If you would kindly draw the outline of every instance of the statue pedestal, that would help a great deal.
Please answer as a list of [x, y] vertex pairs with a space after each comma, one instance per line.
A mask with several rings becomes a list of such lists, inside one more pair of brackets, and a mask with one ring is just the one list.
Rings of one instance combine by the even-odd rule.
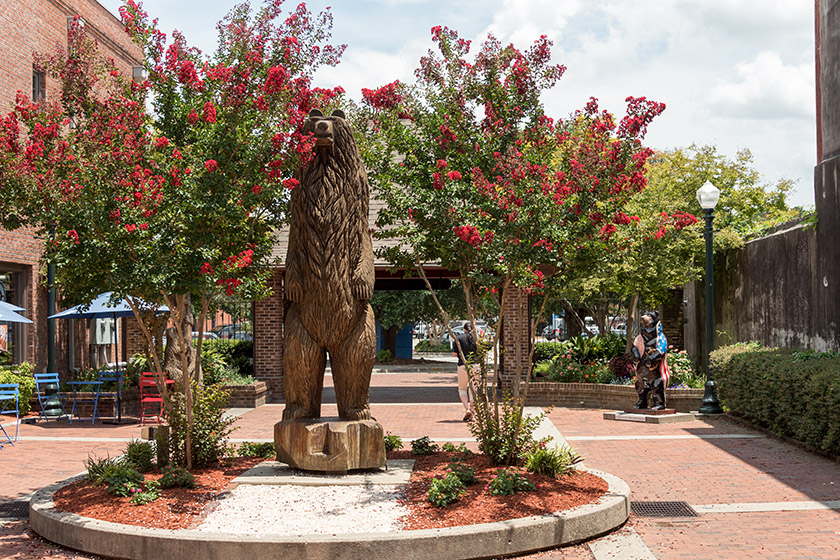
[[351, 421], [337, 418], [284, 420], [274, 425], [274, 438], [278, 459], [297, 469], [337, 474], [344, 474], [351, 470], [379, 468], [386, 466], [383, 427], [375, 420], [363, 420]]
[[671, 415], [676, 413], [676, 409], [672, 408], [667, 408], [658, 410], [648, 409], [627, 408], [622, 412], [628, 413], [657, 416], [666, 415]]

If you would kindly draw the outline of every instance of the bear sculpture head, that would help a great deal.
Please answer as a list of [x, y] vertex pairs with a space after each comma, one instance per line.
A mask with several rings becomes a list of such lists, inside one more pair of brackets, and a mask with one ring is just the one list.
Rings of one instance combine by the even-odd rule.
[[345, 121], [346, 117], [343, 111], [339, 110], [333, 111], [332, 115], [328, 117], [324, 116], [320, 110], [315, 109], [309, 112], [309, 116], [303, 127], [303, 135], [312, 134], [316, 141], [316, 147], [320, 148], [331, 147], [334, 143], [338, 128], [347, 126]]

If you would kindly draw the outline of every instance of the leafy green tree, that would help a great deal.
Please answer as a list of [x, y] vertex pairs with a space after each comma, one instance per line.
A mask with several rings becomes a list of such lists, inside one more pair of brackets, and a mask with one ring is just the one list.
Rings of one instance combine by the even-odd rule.
[[627, 203], [626, 213], [639, 217], [639, 221], [620, 233], [628, 249], [619, 254], [607, 254], [591, 268], [574, 271], [566, 280], [568, 298], [583, 301], [594, 317], [602, 317], [599, 302], [616, 299], [627, 302], [628, 332], [628, 346], [632, 342], [634, 312], [640, 305], [655, 306], [665, 300], [669, 290], [697, 278], [702, 273], [704, 248], [703, 231], [702, 210], [696, 200], [696, 191], [708, 180], [721, 190], [720, 200], [715, 210], [715, 251], [742, 247], [746, 238], [758, 235], [778, 224], [803, 215], [806, 210], [789, 207], [787, 197], [794, 184], [788, 178], [769, 183], [763, 182], [760, 174], [754, 167], [752, 154], [747, 149], [741, 150], [732, 159], [718, 152], [716, 146], [693, 146], [683, 149], [679, 148], [658, 152], [649, 159], [646, 172], [647, 188]]

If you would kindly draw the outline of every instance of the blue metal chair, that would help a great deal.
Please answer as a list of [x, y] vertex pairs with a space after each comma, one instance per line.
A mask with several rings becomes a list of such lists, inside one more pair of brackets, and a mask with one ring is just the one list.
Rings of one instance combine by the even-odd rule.
[[98, 381], [105, 383], [116, 382], [116, 387], [114, 391], [99, 392], [99, 397], [106, 396], [112, 396], [114, 399], [114, 420], [117, 424], [121, 422], [121, 393], [123, 372], [119, 371], [117, 372], [103, 371], [98, 373]]
[[59, 386], [59, 378], [58, 373], [37, 373], [33, 375], [36, 385], [36, 392], [40, 407], [40, 411], [39, 418], [49, 421], [51, 419], [59, 420], [62, 416], [70, 418], [66, 411], [60, 397]]
[[[0, 450], [7, 443], [14, 445], [14, 442], [19, 441], [19, 426], [20, 422], [19, 413], [19, 384], [0, 384], [0, 411], [0, 415], [9, 414], [14, 413], [16, 418], [15, 425], [15, 436], [13, 441], [0, 422], [0, 430], [4, 433], [0, 437]], [[5, 436], [5, 440], [1, 439]]]

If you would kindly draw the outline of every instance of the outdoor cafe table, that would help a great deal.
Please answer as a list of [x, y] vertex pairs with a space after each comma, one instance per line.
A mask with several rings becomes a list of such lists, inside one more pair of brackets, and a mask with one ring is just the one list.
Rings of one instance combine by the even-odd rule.
[[[73, 388], [73, 399], [72, 410], [69, 419], [71, 425], [75, 414], [76, 406], [77, 402], [93, 402], [93, 411], [91, 421], [92, 424], [96, 421], [99, 394], [103, 382], [95, 380], [88, 380], [86, 381], [73, 381], [66, 383]], [[84, 386], [90, 386], [91, 390], [91, 397], [84, 396], [87, 392], [82, 390], [82, 396], [78, 396], [78, 389]]]

